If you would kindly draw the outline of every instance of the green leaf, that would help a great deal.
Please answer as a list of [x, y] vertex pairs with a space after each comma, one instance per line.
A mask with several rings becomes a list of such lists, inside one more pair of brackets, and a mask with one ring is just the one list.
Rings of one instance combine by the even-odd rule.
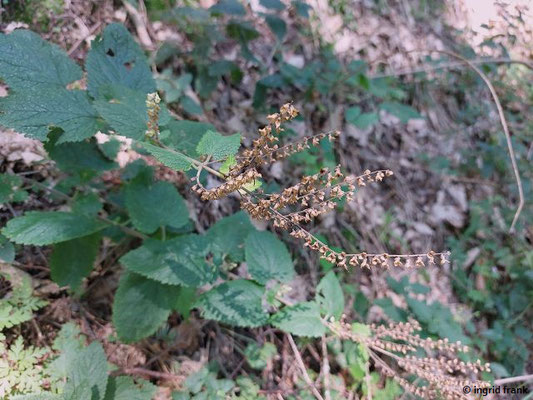
[[0, 98], [0, 124], [13, 129], [31, 138], [45, 141], [51, 127], [60, 127], [64, 132], [58, 142], [75, 142], [91, 137], [98, 131], [97, 116], [96, 111], [91, 107], [86, 91], [44, 88], [16, 92], [6, 98]]
[[120, 376], [116, 377], [109, 377], [107, 385], [106, 394], [104, 400], [143, 400], [152, 399], [155, 394], [157, 387], [148, 381], [141, 379], [137, 379], [134, 381], [130, 376]]
[[265, 20], [269, 27], [275, 35], [279, 42], [282, 42], [287, 32], [287, 28], [286, 24], [283, 19], [280, 18], [273, 15], [265, 15]]
[[371, 330], [369, 326], [365, 324], [357, 323], [353, 323], [351, 327], [352, 332], [364, 338], [369, 338], [371, 335]]
[[264, 292], [264, 288], [246, 280], [236, 280], [224, 283], [214, 288], [203, 294], [199, 299], [196, 305], [202, 309], [202, 315], [204, 318], [219, 321], [230, 325], [244, 327], [255, 327], [260, 326], [266, 323], [268, 319], [268, 315], [262, 308], [262, 296]]
[[258, 370], [262, 370], [267, 367], [268, 362], [277, 354], [277, 349], [275, 345], [267, 342], [263, 346], [259, 347], [257, 343], [253, 342], [246, 347], [244, 354], [247, 361], [251, 367]]
[[395, 102], [385, 102], [380, 105], [380, 109], [384, 110], [393, 115], [399, 118], [402, 123], [406, 123], [410, 119], [418, 119], [423, 118], [413, 107], [403, 104]]
[[189, 215], [187, 207], [184, 200], [177, 190], [171, 183], [162, 181], [156, 182], [150, 185], [146, 185], [140, 182], [136, 181], [128, 185], [125, 192], [125, 200], [127, 209], [133, 224], [136, 229], [149, 234], [155, 232], [159, 227], [168, 226], [175, 228], [179, 228], [187, 224]]
[[162, 133], [161, 141], [167, 146], [184, 153], [193, 158], [199, 158], [196, 149], [199, 142], [207, 131], [216, 131], [216, 128], [211, 124], [193, 121], [172, 119], [167, 125], [168, 134], [165, 138]]
[[294, 269], [291, 257], [285, 245], [274, 234], [264, 231], [263, 232], [253, 231], [247, 238], [245, 242], [245, 257], [247, 264], [248, 270], [255, 281], [264, 284], [271, 279], [275, 279], [285, 282], [290, 281], [294, 276]]
[[75, 360], [77, 354], [86, 346], [85, 341], [78, 328], [74, 323], [68, 322], [62, 326], [60, 332], [54, 340], [52, 348], [59, 353], [58, 357], [53, 360], [47, 368], [50, 373], [53, 380], [64, 380], [71, 369], [71, 365]]
[[10, 243], [6, 237], [0, 234], [0, 261], [10, 263], [14, 260], [15, 256], [15, 250], [14, 246], [11, 242]]
[[75, 358], [70, 364], [70, 368], [64, 391], [64, 398], [71, 400], [100, 400], [104, 398], [108, 379], [107, 370], [107, 359], [103, 348], [100, 343], [95, 341], [88, 346], [77, 353]]
[[[226, 28], [227, 33], [229, 37], [238, 41], [242, 45], [244, 45], [251, 40], [258, 38], [260, 36], [259, 32], [255, 29], [253, 25], [247, 21], [241, 20], [232, 20], [227, 23]], [[254, 57], [252, 56], [246, 57], [246, 54], [242, 54], [247, 58]], [[242, 52], [245, 53], [245, 51]]]
[[190, 314], [191, 309], [193, 308], [197, 298], [196, 289], [191, 287], [182, 286], [180, 289], [179, 294], [174, 305], [173, 309], [178, 312], [182, 315], [184, 319], [188, 319]]
[[70, 286], [72, 290], [76, 290], [82, 282], [82, 279], [88, 276], [92, 269], [98, 253], [100, 241], [100, 235], [96, 233], [91, 235], [63, 242], [55, 245], [50, 259], [50, 267], [52, 279], [61, 286]]
[[155, 92], [156, 86], [149, 66], [143, 52], [124, 26], [117, 24], [110, 24], [105, 29], [102, 37], [99, 37], [92, 42], [92, 46], [87, 57], [86, 66], [88, 77], [88, 89], [93, 98], [98, 98], [102, 95], [101, 91], [102, 87], [112, 84], [117, 84], [144, 93]]
[[166, 166], [176, 171], [185, 171], [190, 169], [192, 164], [188, 159], [178, 152], [152, 145], [153, 144], [139, 142], [140, 145], [145, 149], [160, 162]]
[[100, 199], [96, 193], [90, 193], [86, 195], [79, 195], [75, 197], [74, 201], [71, 205], [72, 212], [79, 214], [83, 214], [87, 216], [96, 216], [101, 209], [103, 208], [103, 204], [101, 203]]
[[220, 0], [210, 8], [210, 11], [213, 12], [232, 15], [243, 16], [247, 13], [243, 5], [237, 0]]
[[300, 0], [292, 0], [292, 5], [295, 9], [298, 15], [304, 18], [309, 18], [309, 10], [313, 10], [311, 9], [313, 8], [304, 1]]
[[278, 11], [282, 11], [285, 9], [285, 5], [279, 0], [260, 0], [260, 4], [264, 7], [270, 9]]
[[319, 337], [325, 334], [326, 329], [321, 320], [320, 315], [320, 309], [318, 304], [314, 302], [303, 302], [290, 307], [286, 307], [272, 316], [270, 319], [270, 323], [276, 327], [284, 331], [298, 336]]
[[317, 299], [322, 306], [327, 316], [332, 316], [339, 320], [344, 310], [344, 305], [345, 305], [343, 292], [338, 279], [333, 271], [329, 271], [321, 280], [317, 287], [317, 292], [319, 295]]
[[346, 110], [345, 114], [345, 118], [347, 122], [355, 126], [360, 129], [366, 129], [372, 125], [378, 122], [379, 120], [378, 114], [374, 112], [366, 113], [362, 113], [360, 107], [354, 106]]
[[129, 252], [119, 260], [129, 270], [165, 284], [199, 287], [214, 281], [217, 276], [216, 270], [205, 262], [208, 251], [208, 241], [202, 236], [192, 234], [178, 237], [164, 242], [153, 240], [146, 240], [142, 246]]
[[219, 173], [220, 172], [223, 174], [228, 174], [230, 170], [230, 168], [237, 164], [235, 157], [230, 155], [222, 164], [219, 169]]
[[108, 159], [100, 152], [94, 139], [81, 142], [57, 144], [56, 142], [50, 141], [45, 144], [45, 148], [49, 154], [50, 158], [55, 161], [58, 167], [62, 170], [69, 173], [76, 172], [87, 171], [96, 172], [108, 170], [113, 168], [117, 165]]
[[356, 106], [352, 106], [354, 107], [350, 107], [345, 110], [345, 117], [346, 121], [353, 124], [353, 120], [354, 121], [360, 116], [362, 111], [360, 107]]
[[2, 233], [7, 237], [16, 243], [23, 244], [29, 244], [41, 246], [65, 241], [85, 236], [103, 229], [106, 225], [92, 218], [77, 214], [56, 211], [46, 212], [28, 212], [23, 216], [14, 218], [8, 221], [7, 225], [2, 229]]
[[136, 274], [127, 272], [123, 275], [120, 281], [115, 296], [113, 306], [113, 315], [112, 319], [117, 332], [118, 337], [125, 342], [133, 342], [144, 338], [154, 333], [167, 319], [173, 307], [175, 299], [179, 293], [179, 287], [163, 284]]
[[142, 92], [132, 90], [125, 87], [113, 86], [111, 87], [100, 87], [100, 93], [103, 98], [94, 101], [94, 107], [110, 126], [114, 130], [119, 134], [133, 139], [138, 140], [143, 138], [147, 129], [148, 117], [146, 103], [146, 94]]
[[217, 255], [222, 256], [229, 255], [235, 261], [242, 261], [244, 258], [244, 241], [247, 236], [255, 230], [248, 217], [244, 212], [240, 211], [228, 217], [223, 218], [215, 223], [207, 232], [207, 237], [210, 242], [211, 251]]
[[229, 156], [234, 156], [237, 152], [240, 146], [241, 140], [241, 135], [239, 134], [224, 136], [217, 132], [211, 131], [207, 131], [198, 144], [196, 150], [199, 155], [212, 155], [214, 160], [222, 160]]
[[82, 78], [82, 70], [75, 62], [68, 57], [66, 53], [57, 46], [44, 41], [39, 35], [27, 30], [15, 30], [10, 35], [0, 34], [0, 77], [12, 90], [17, 91], [21, 89], [43, 89], [49, 87], [63, 87], [72, 82]]
[[189, 96], [185, 95], [180, 99], [180, 104], [183, 109], [183, 110], [192, 115], [199, 115], [203, 114], [203, 109], [201, 105], [199, 104], [193, 99]]

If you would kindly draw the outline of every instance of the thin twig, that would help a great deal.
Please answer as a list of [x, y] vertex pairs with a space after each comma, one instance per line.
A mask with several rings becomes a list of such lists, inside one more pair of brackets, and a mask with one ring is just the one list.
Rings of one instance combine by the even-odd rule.
[[330, 383], [330, 366], [328, 356], [326, 339], [325, 336], [322, 336], [321, 344], [322, 348], [322, 356], [324, 383], [324, 394], [325, 400], [331, 400]]
[[309, 387], [316, 398], [320, 400], [325, 400], [320, 393], [316, 388], [313, 383], [313, 382], [307, 372], [304, 362], [291, 334], [288, 332], [287, 337], [296, 359], [298, 365], [302, 373], [304, 379], [306, 383]]
[[501, 385], [511, 383], [533, 380], [533, 374], [528, 374], [530, 375], [527, 375], [512, 377], [500, 379], [494, 381], [494, 385]]

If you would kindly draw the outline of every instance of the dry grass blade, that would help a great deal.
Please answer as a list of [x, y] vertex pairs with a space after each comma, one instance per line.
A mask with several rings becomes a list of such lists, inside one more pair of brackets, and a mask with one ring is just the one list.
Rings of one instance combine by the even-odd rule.
[[302, 375], [306, 383], [309, 387], [315, 397], [320, 400], [325, 400], [320, 393], [315, 387], [313, 382], [307, 372], [304, 362], [291, 334], [288, 332], [287, 337], [296, 359], [298, 365], [302, 373]]

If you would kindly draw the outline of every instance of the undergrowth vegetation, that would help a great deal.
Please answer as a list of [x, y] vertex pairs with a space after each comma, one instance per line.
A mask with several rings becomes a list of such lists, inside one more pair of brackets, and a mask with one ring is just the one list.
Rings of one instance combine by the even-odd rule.
[[[312, 7], [300, 1], [261, 0], [265, 11], [255, 16], [237, 0], [221, 0], [210, 8], [149, 3], [149, 15], [181, 33], [188, 46], [163, 43], [147, 57], [124, 25], [111, 22], [92, 42], [82, 68], [59, 47], [22, 28], [0, 36], [0, 80], [7, 88], [7, 95], [0, 98], [0, 125], [42, 142], [48, 158], [32, 171], [5, 165], [0, 176], [0, 201], [11, 214], [0, 232], [0, 395], [10, 399], [60, 399], [79, 400], [150, 399], [165, 387], [171, 399], [332, 399], [353, 398], [394, 399], [399, 397], [464, 399], [464, 387], [489, 388], [495, 379], [525, 374], [530, 350], [533, 252], [526, 222], [531, 220], [531, 146], [525, 134], [533, 125], [528, 117], [533, 91], [526, 66], [509, 66], [509, 80], [496, 86], [513, 131], [512, 146], [526, 202], [513, 234], [508, 231], [515, 214], [516, 189], [503, 132], [486, 129], [474, 146], [459, 157], [416, 154], [420, 167], [436, 180], [473, 182], [491, 189], [464, 206], [470, 210], [465, 225], [448, 216], [453, 228], [446, 241], [413, 253], [391, 227], [395, 209], [386, 210], [381, 233], [373, 234], [373, 251], [362, 236], [346, 223], [341, 228], [328, 229], [318, 223], [349, 208], [361, 192], [398, 178], [393, 152], [357, 171], [337, 150], [349, 143], [338, 128], [298, 132], [298, 123], [319, 127], [343, 104], [338, 119], [357, 132], [371, 132], [389, 115], [403, 125], [425, 117], [417, 110], [432, 99], [413, 92], [412, 84], [394, 76], [374, 76], [365, 60], [341, 60], [325, 42], [299, 67], [284, 60], [284, 49], [317, 34], [310, 22]], [[444, 72], [439, 80], [424, 72], [414, 74], [429, 94], [438, 89], [447, 92], [458, 123], [473, 124], [491, 112], [492, 102], [472, 102], [469, 94], [485, 89], [484, 82], [468, 67], [458, 73]], [[232, 93], [244, 84], [248, 104], [262, 124], [241, 124], [246, 131], [234, 132], [215, 100], [226, 96], [232, 108]], [[461, 306], [453, 307], [433, 295], [431, 270], [446, 275]], [[354, 277], [385, 278], [378, 294], [364, 290]], [[255, 44], [267, 27], [274, 41], [268, 54]], [[219, 50], [229, 43], [237, 44], [232, 57], [222, 57]], [[484, 75], [499, 73], [489, 61], [481, 65]], [[48, 288], [33, 289], [42, 278], [51, 280]], [[311, 287], [295, 294], [292, 287], [304, 284]], [[476, 54], [463, 47], [462, 56], [473, 59]], [[243, 82], [253, 79], [253, 90]], [[289, 384], [284, 374], [296, 376]]]

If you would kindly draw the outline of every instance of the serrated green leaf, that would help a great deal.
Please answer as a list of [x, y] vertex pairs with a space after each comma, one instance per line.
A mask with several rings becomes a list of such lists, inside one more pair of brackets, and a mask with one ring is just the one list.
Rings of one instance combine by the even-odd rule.
[[229, 156], [234, 156], [237, 152], [240, 146], [241, 138], [241, 134], [236, 134], [224, 136], [217, 132], [211, 131], [207, 131], [198, 144], [196, 150], [199, 155], [212, 155], [214, 160], [221, 160]]
[[87, 57], [86, 66], [88, 77], [88, 89], [93, 98], [99, 98], [102, 94], [99, 89], [108, 85], [121, 85], [145, 94], [155, 92], [156, 86], [150, 69], [143, 52], [124, 26], [117, 24], [110, 24], [105, 29], [102, 36], [95, 39]]
[[243, 5], [237, 0], [220, 0], [210, 8], [210, 11], [219, 13], [232, 15], [243, 16], [247, 13]]
[[216, 128], [211, 124], [193, 121], [172, 119], [166, 126], [168, 130], [168, 135], [165, 137], [161, 137], [162, 142], [167, 146], [173, 149], [184, 153], [193, 158], [199, 158], [196, 149], [199, 142], [207, 131], [216, 131]]
[[13, 129], [31, 138], [46, 141], [51, 127], [60, 127], [64, 132], [57, 142], [76, 142], [93, 136], [98, 130], [97, 114], [91, 104], [85, 91], [77, 90], [69, 90], [60, 88], [29, 89], [21, 92], [16, 92], [4, 98], [0, 98], [0, 124]]
[[414, 108], [405, 104], [394, 102], [385, 102], [380, 105], [380, 109], [384, 110], [393, 115], [399, 118], [401, 122], [406, 123], [410, 119], [418, 119], [422, 117]]
[[70, 364], [74, 362], [77, 354], [86, 346], [85, 341], [78, 328], [73, 322], [68, 322], [62, 326], [59, 333], [55, 339], [52, 347], [59, 353], [58, 357], [53, 360], [47, 368], [53, 380], [62, 380], [66, 378], [71, 368]]
[[12, 90], [31, 89], [53, 87], [64, 87], [71, 82], [81, 79], [82, 75], [81, 68], [62, 50], [56, 45], [46, 42], [38, 34], [25, 30], [15, 30], [10, 35], [0, 34], [0, 77]]
[[74, 400], [100, 400], [104, 398], [106, 390], [108, 376], [107, 373], [107, 359], [103, 348], [100, 343], [95, 341], [85, 348], [79, 351], [70, 364], [70, 368], [64, 391], [64, 395], [65, 399]]
[[329, 271], [321, 280], [317, 287], [317, 292], [319, 295], [317, 298], [327, 316], [332, 316], [339, 320], [344, 310], [344, 297], [340, 282], [333, 271]]
[[46, 212], [35, 212], [28, 212], [23, 216], [14, 218], [8, 221], [7, 225], [2, 229], [2, 233], [7, 237], [16, 243], [23, 244], [30, 244], [39, 246], [57, 243], [89, 235], [102, 229], [107, 225], [95, 219], [77, 214], [56, 211]]
[[209, 249], [207, 240], [202, 236], [192, 234], [179, 237], [163, 242], [155, 240], [146, 240], [142, 246], [129, 252], [120, 259], [121, 263], [129, 270], [149, 278], [166, 284], [199, 287], [214, 281], [217, 276], [216, 270], [207, 264], [206, 257]]
[[91, 235], [63, 242], [55, 245], [50, 259], [50, 267], [52, 279], [61, 286], [70, 286], [72, 290], [76, 290], [81, 283], [83, 278], [87, 277], [91, 271], [99, 249], [100, 239], [100, 235], [96, 233]]
[[270, 323], [276, 327], [284, 331], [298, 336], [319, 337], [325, 334], [326, 330], [320, 318], [320, 308], [318, 304], [314, 302], [303, 302], [290, 307], [286, 307], [272, 316], [270, 319]]
[[196, 305], [202, 310], [202, 315], [204, 318], [219, 321], [230, 325], [244, 327], [255, 327], [260, 326], [267, 322], [268, 318], [268, 314], [262, 309], [262, 296], [264, 292], [264, 288], [246, 280], [237, 280], [224, 283], [201, 295]]
[[69, 173], [76, 172], [87, 171], [96, 172], [108, 170], [114, 168], [116, 164], [104, 157], [98, 148], [95, 139], [81, 142], [57, 144], [55, 141], [50, 141], [45, 144], [45, 148], [49, 154], [50, 158], [55, 161], [59, 169]]
[[130, 376], [121, 376], [117, 377], [109, 377], [106, 392], [104, 400], [145, 400], [152, 399], [157, 389], [157, 387], [148, 381], [141, 379], [137, 379], [134, 381]]
[[186, 171], [190, 169], [192, 164], [188, 159], [178, 152], [168, 149], [163, 148], [147, 143], [139, 143], [145, 149], [160, 162], [166, 166], [176, 171]]
[[247, 236], [255, 230], [249, 219], [248, 215], [241, 211], [227, 217], [223, 218], [215, 223], [207, 232], [207, 237], [210, 242], [210, 247], [212, 252], [219, 256], [229, 255], [235, 261], [242, 261], [244, 258], [244, 241]]
[[187, 224], [189, 215], [187, 207], [183, 198], [172, 184], [168, 182], [161, 181], [148, 185], [135, 181], [128, 185], [125, 192], [125, 200], [127, 209], [133, 224], [137, 230], [147, 233], [152, 233], [162, 226], [170, 226], [174, 228], [179, 228]]
[[122, 277], [115, 295], [113, 306], [113, 315], [112, 319], [117, 332], [118, 337], [125, 342], [133, 342], [144, 338], [154, 333], [167, 319], [174, 305], [173, 303], [180, 292], [178, 286], [165, 285], [154, 280], [148, 279], [135, 273], [127, 272]]
[[146, 95], [145, 93], [118, 86], [104, 86], [99, 89], [101, 97], [93, 103], [95, 108], [98, 112], [111, 127], [114, 130], [119, 134], [137, 140], [143, 138], [147, 129], [148, 117], [146, 103]]
[[290, 281], [294, 275], [294, 269], [292, 260], [289, 252], [284, 244], [276, 236], [269, 232], [263, 231], [264, 232], [254, 231], [246, 238], [245, 245], [245, 257], [247, 264], [248, 270], [254, 280], [263, 284], [272, 279], [276, 279], [285, 282]]

